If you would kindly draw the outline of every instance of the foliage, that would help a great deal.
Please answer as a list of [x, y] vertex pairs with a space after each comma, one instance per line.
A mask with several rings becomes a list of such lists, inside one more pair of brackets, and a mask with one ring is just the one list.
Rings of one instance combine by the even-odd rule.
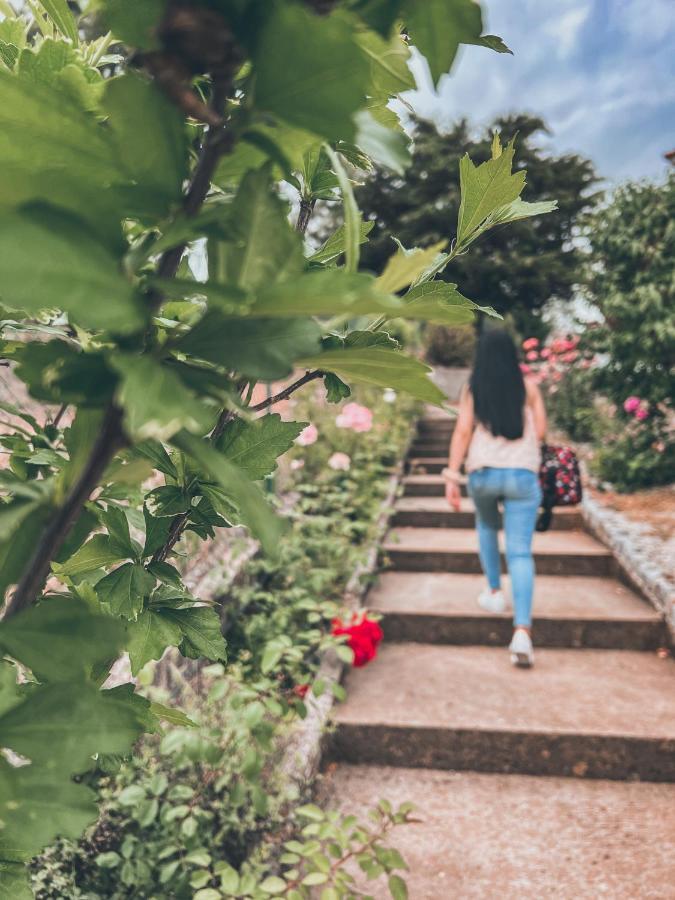
[[[31, 764], [2, 763], [0, 891], [14, 899], [28, 894], [21, 863], [58, 834], [74, 835], [94, 814], [90, 796], [71, 777], [87, 770], [95, 753], [126, 753], [140, 730], [157, 728], [157, 715], [130, 685], [99, 692], [114, 659], [128, 650], [134, 672], [172, 646], [189, 658], [226, 659], [217, 611], [188, 591], [171, 561], [176, 543], [186, 531], [206, 539], [218, 528], [245, 524], [273, 558], [288, 524], [274, 513], [255, 480], [271, 471], [299, 428], [255, 419], [270, 404], [249, 403], [256, 382], [286, 379], [297, 368], [311, 369], [285, 392], [322, 377], [332, 400], [348, 395], [352, 383], [399, 389], [427, 402], [444, 402], [420, 360], [405, 354], [381, 326], [396, 318], [452, 323], [469, 321], [481, 308], [435, 276], [479, 235], [498, 224], [547, 211], [552, 204], [522, 204], [523, 173], [511, 174], [513, 147], [494, 142], [492, 158], [478, 167], [462, 160], [462, 207], [452, 251], [441, 252], [452, 236], [451, 221], [432, 245], [395, 252], [379, 279], [358, 270], [363, 229], [349, 173], [378, 161], [400, 172], [409, 161], [407, 140], [387, 102], [409, 83], [408, 47], [395, 26], [400, 17], [409, 23], [412, 42], [439, 75], [464, 40], [504, 52], [499, 38], [482, 35], [481, 10], [472, 0], [303, 3], [292, 0], [243, 0], [237, 3], [98, 0], [90, 9], [99, 18], [78, 20], [62, 0], [34, 2], [30, 22], [4, 3], [0, 41], [0, 352], [35, 399], [48, 406], [43, 417], [14, 416], [0, 440], [9, 462], [2, 474], [0, 553], [2, 595], [7, 594], [0, 646], [34, 681], [17, 689], [14, 666], [3, 665], [2, 743]], [[341, 198], [345, 227], [319, 259], [307, 256], [302, 236], [317, 198]], [[301, 207], [295, 228], [278, 186], [282, 179]], [[44, 797], [56, 808], [45, 816]]]
[[432, 364], [451, 367], [467, 367], [472, 364], [474, 355], [476, 340], [475, 331], [469, 326], [453, 329], [435, 325], [427, 328], [425, 334], [426, 358]]
[[490, 156], [493, 132], [516, 138], [514, 164], [521, 178], [527, 169], [526, 195], [536, 203], [554, 195], [558, 203], [558, 212], [553, 216], [520, 219], [507, 229], [495, 228], [468, 254], [458, 255], [442, 277], [458, 281], [467, 295], [479, 303], [491, 305], [501, 314], [511, 313], [520, 334], [544, 336], [539, 312], [550, 299], [571, 300], [580, 275], [581, 254], [576, 244], [570, 243], [579, 214], [594, 207], [596, 197], [589, 192], [596, 180], [591, 162], [576, 155], [549, 157], [536, 145], [537, 134], [546, 128], [538, 117], [521, 114], [498, 119], [476, 139], [466, 121], [460, 121], [444, 134], [431, 121], [413, 119], [412, 164], [402, 177], [379, 166], [355, 193], [366, 219], [374, 224], [362, 254], [364, 266], [378, 272], [391, 252], [394, 235], [406, 245], [428, 246], [445, 237], [448, 221], [457, 215], [461, 205], [460, 181], [447, 175], [456, 171], [466, 153], [479, 160]]
[[[33, 864], [33, 886], [38, 900], [64, 897], [190, 897], [199, 890], [217, 890], [217, 896], [269, 896], [259, 888], [280, 871], [293, 882], [298, 847], [302, 846], [303, 876], [329, 869], [339, 896], [349, 896], [335, 851], [318, 845], [361, 841], [362, 827], [300, 804], [294, 789], [280, 777], [278, 763], [290, 727], [304, 711], [307, 692], [317, 697], [329, 689], [342, 696], [341, 685], [322, 683], [317, 676], [321, 650], [331, 645], [349, 662], [353, 652], [330, 636], [331, 619], [339, 613], [345, 584], [368, 550], [393, 463], [402, 454], [416, 408], [404, 398], [389, 403], [372, 391], [359, 393], [372, 411], [372, 426], [357, 433], [336, 425], [336, 409], [315, 400], [290, 401], [302, 412], [312, 407], [318, 435], [316, 443], [293, 450], [294, 463], [280, 475], [283, 492], [294, 499], [291, 528], [277, 561], [261, 556], [248, 563], [244, 578], [224, 598], [224, 625], [228, 642], [229, 665], [204, 668], [199, 675], [207, 694], [194, 693], [188, 680], [179, 683], [197, 728], [173, 727], [161, 737], [150, 737], [116, 775], [99, 770], [95, 782], [103, 814], [78, 845], [60, 840]], [[361, 861], [372, 877], [398, 860], [378, 841], [378, 850], [361, 853]], [[358, 463], [347, 472], [332, 470], [325, 462], [338, 447], [349, 446]], [[377, 817], [375, 830], [401, 820], [385, 806]], [[167, 701], [163, 693], [152, 687], [150, 695]]]

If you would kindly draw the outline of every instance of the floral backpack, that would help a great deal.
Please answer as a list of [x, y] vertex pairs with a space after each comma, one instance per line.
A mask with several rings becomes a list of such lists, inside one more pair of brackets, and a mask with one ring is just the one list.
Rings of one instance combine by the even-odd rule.
[[542, 449], [542, 460], [539, 475], [540, 483], [542, 490], [542, 508], [536, 524], [536, 531], [546, 531], [550, 527], [554, 506], [568, 506], [580, 504], [582, 497], [582, 488], [579, 464], [575, 453], [570, 447], [554, 446], [543, 444]]

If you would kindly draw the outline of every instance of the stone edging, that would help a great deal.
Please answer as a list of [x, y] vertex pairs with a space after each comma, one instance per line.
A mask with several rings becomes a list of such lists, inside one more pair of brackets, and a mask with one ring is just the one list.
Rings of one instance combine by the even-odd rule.
[[[293, 730], [283, 754], [279, 769], [285, 779], [302, 793], [315, 780], [321, 761], [322, 743], [334, 702], [331, 686], [341, 681], [345, 667], [332, 649], [324, 653], [316, 678], [325, 682], [326, 688], [319, 698], [310, 693], [306, 697], [307, 715]], [[386, 493], [377, 522], [373, 539], [366, 559], [352, 574], [346, 586], [343, 598], [345, 606], [349, 609], [355, 611], [361, 608], [369, 587], [367, 577], [375, 572], [382, 540], [388, 528], [404, 470], [408, 448], [404, 448], [402, 456], [388, 481]]]
[[670, 632], [671, 638], [675, 643], [675, 591], [666, 577], [665, 571], [659, 561], [663, 553], [663, 547], [659, 539], [648, 534], [640, 523], [632, 521], [619, 512], [609, 508], [587, 493], [582, 500], [582, 512], [589, 529], [612, 551], [623, 578], [636, 588], [664, 617]]

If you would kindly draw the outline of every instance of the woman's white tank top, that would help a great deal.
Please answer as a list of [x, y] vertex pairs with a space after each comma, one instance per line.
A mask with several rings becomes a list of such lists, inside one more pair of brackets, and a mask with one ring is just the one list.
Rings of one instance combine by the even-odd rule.
[[535, 429], [533, 412], [528, 403], [524, 410], [524, 428], [522, 437], [511, 441], [502, 436], [495, 436], [479, 422], [475, 429], [469, 447], [465, 469], [470, 472], [486, 467], [527, 469], [538, 473], [541, 461], [541, 452]]

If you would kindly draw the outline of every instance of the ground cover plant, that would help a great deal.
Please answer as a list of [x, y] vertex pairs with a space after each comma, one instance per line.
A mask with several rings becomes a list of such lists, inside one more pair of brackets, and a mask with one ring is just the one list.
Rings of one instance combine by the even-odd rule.
[[[19, 14], [4, 1], [0, 26], [0, 355], [46, 412], [38, 418], [6, 404], [2, 441], [6, 465], [0, 472], [0, 589], [5, 601], [1, 630], [0, 891], [9, 898], [31, 896], [24, 863], [57, 836], [74, 839], [96, 818], [97, 804], [86, 773], [113, 757], [125, 756], [143, 733], [158, 731], [163, 720], [186, 724], [184, 715], [126, 684], [106, 688], [107, 675], [120, 654], [128, 652], [134, 674], [172, 647], [188, 658], [226, 662], [227, 650], [217, 610], [187, 589], [175, 564], [176, 544], [187, 531], [201, 539], [235, 523], [247, 526], [273, 560], [290, 525], [258, 487], [307, 425], [261, 414], [310, 382], [322, 382], [331, 402], [349, 397], [352, 383], [394, 389], [430, 403], [444, 402], [423, 364], [402, 350], [384, 327], [398, 318], [456, 325], [487, 311], [435, 276], [493, 227], [552, 210], [553, 202], [523, 202], [524, 171], [512, 172], [514, 147], [494, 137], [489, 160], [460, 160], [461, 205], [443, 240], [426, 248], [394, 248], [381, 274], [359, 271], [359, 248], [367, 235], [351, 190], [355, 173], [376, 160], [401, 171], [409, 161], [408, 142], [387, 102], [409, 84], [409, 42], [425, 55], [435, 80], [448, 70], [461, 42], [506, 52], [501, 39], [482, 33], [481, 8], [471, 0], [346, 0], [334, 3], [287, 0], [207, 0], [203, 2], [104, 0], [81, 5], [37, 0]], [[320, 249], [308, 248], [302, 239], [317, 198], [343, 203], [344, 224]], [[295, 371], [297, 379], [262, 402], [251, 402], [256, 384], [286, 379]]]

